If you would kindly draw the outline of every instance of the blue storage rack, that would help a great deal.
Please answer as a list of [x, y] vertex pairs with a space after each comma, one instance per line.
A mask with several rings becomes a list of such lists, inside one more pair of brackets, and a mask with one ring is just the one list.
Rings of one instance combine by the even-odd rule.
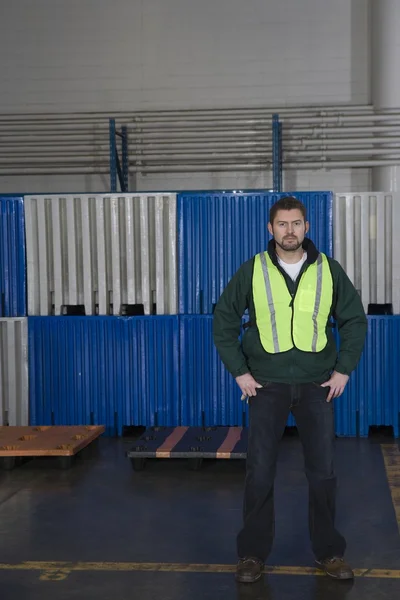
[[26, 261], [24, 215], [23, 197], [0, 196], [0, 317], [19, 317], [26, 316]]
[[333, 194], [329, 192], [291, 192], [275, 194], [264, 191], [248, 192], [192, 192], [179, 194], [177, 202], [178, 212], [179, 314], [212, 314], [213, 308], [226, 285], [241, 264], [259, 252], [266, 249], [268, 242], [267, 224], [271, 205], [281, 197], [292, 194], [301, 200], [306, 206], [310, 223], [310, 236], [320, 250], [332, 257], [332, 206]]
[[121, 434], [124, 426], [135, 425], [151, 426], [156, 425], [174, 426], [179, 424], [179, 322], [177, 316], [154, 317], [28, 317], [29, 345], [30, 425], [53, 425], [105, 424], [107, 434]]

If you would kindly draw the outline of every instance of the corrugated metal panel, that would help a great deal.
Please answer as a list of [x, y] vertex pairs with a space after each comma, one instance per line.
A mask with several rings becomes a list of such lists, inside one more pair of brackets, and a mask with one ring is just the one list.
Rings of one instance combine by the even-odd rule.
[[35, 317], [29, 318], [30, 421], [32, 425], [41, 424], [71, 425], [90, 424], [105, 424], [108, 434], [121, 433], [123, 426], [136, 425], [152, 426], [157, 425], [173, 426], [179, 424], [179, 332], [178, 317], [166, 316], [162, 317]]
[[333, 225], [334, 239], [334, 256], [343, 267], [360, 294], [366, 311], [369, 303], [376, 303], [381, 304], [392, 303], [395, 315], [400, 313], [400, 240], [398, 233], [400, 226], [400, 193], [372, 193], [352, 194], [336, 194], [334, 200], [334, 221]]
[[[268, 241], [267, 225], [270, 206], [281, 197], [290, 193], [276, 194], [260, 191], [258, 192], [216, 192], [182, 193], [178, 195], [178, 236], [179, 258], [179, 313], [184, 314], [211, 314], [219, 297], [229, 280], [242, 263], [266, 248]], [[333, 194], [329, 192], [290, 192], [306, 204], [310, 224], [310, 236], [322, 252], [332, 255], [332, 204]]]
[[[359, 435], [359, 392], [362, 375], [362, 371], [356, 369], [351, 376], [344, 393], [340, 398], [333, 400], [335, 413], [335, 433], [339, 436], [354, 437]], [[335, 328], [335, 334], [336, 342], [338, 349], [340, 344], [337, 330]]]
[[143, 304], [145, 314], [153, 314], [154, 303], [158, 314], [175, 314], [177, 310], [176, 221], [176, 194], [158, 194], [144, 194], [40, 196], [25, 196], [27, 250], [28, 254], [28, 315], [60, 315], [62, 305], [84, 305], [86, 315], [121, 314], [121, 305]]
[[[396, 436], [399, 436], [400, 390], [400, 317], [368, 317], [369, 324], [367, 341], [359, 366], [353, 374], [343, 396], [334, 401], [336, 435], [353, 437], [358, 435], [367, 436], [371, 425], [392, 425]], [[248, 407], [240, 399], [240, 392], [237, 385], [220, 360], [213, 343], [212, 332], [212, 316], [180, 316], [180, 372], [181, 424], [188, 426], [211, 426], [248, 425]], [[291, 426], [296, 424], [291, 414], [286, 425]]]
[[[248, 425], [248, 404], [240, 400], [241, 392], [234, 379], [226, 369], [220, 359], [213, 342], [212, 329], [212, 323], [213, 317], [208, 315], [180, 316], [180, 384], [181, 406], [181, 424], [187, 426], [237, 426]], [[291, 414], [286, 425], [292, 426], [296, 423]]]
[[240, 399], [240, 391], [236, 383], [220, 360], [213, 342], [212, 329], [212, 316], [181, 316], [180, 321], [180, 378], [181, 424], [187, 426], [243, 425], [245, 405]]
[[2, 319], [0, 321], [0, 425], [24, 426], [29, 424], [28, 413], [28, 355], [27, 332], [27, 318]]
[[399, 438], [400, 400], [400, 318], [395, 316], [370, 317], [368, 319], [368, 333], [366, 342], [360, 362], [356, 370], [351, 377], [349, 389], [345, 393], [343, 398], [336, 401], [337, 406], [344, 400], [352, 404], [352, 414], [355, 408], [357, 412], [358, 427], [360, 436], [368, 436], [370, 426], [393, 426], [395, 436]]
[[23, 197], [0, 197], [0, 317], [17, 317], [26, 315], [26, 271], [24, 217]]
[[[240, 399], [240, 392], [234, 380], [222, 365], [214, 346], [212, 336], [212, 316], [166, 317], [121, 318], [109, 317], [36, 317], [29, 320], [30, 424], [105, 424], [109, 433], [121, 433], [124, 425], [159, 425], [216, 426], [248, 424], [248, 408]], [[368, 337], [359, 366], [352, 375], [345, 394], [335, 401], [336, 434], [343, 436], [367, 436], [371, 425], [393, 425], [395, 436], [399, 436], [400, 390], [400, 317], [369, 317]], [[24, 345], [12, 342], [7, 324], [7, 337], [3, 334], [1, 382], [3, 391], [6, 371], [9, 381], [15, 382], [17, 390], [12, 395], [17, 398], [24, 396], [18, 391], [25, 380], [19, 376], [18, 360], [5, 362], [14, 346], [18, 357]], [[23, 327], [23, 318], [13, 327]], [[294, 425], [294, 419], [290, 417], [287, 424]]]

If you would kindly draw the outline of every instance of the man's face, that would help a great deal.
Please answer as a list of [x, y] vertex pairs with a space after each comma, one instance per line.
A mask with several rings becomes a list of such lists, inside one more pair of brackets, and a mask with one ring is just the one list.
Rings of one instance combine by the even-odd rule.
[[271, 235], [274, 237], [276, 244], [286, 251], [296, 251], [301, 247], [305, 236], [309, 228], [309, 223], [304, 221], [304, 217], [299, 209], [294, 209], [290, 210], [279, 210], [276, 215], [273, 223], [268, 223], [268, 229]]

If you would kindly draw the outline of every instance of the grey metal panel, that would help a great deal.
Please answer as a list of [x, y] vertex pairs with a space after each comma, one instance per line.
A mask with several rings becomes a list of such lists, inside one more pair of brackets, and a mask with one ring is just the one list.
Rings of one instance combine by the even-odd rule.
[[400, 225], [400, 193], [379, 193], [368, 192], [357, 194], [336, 194], [334, 200], [334, 221], [333, 226], [334, 248], [334, 257], [342, 266], [360, 294], [365, 310], [368, 310], [368, 303], [392, 303], [394, 314], [400, 314], [400, 239], [398, 234]]
[[144, 314], [152, 314], [154, 303], [158, 314], [175, 314], [177, 310], [176, 194], [158, 193], [150, 194], [77, 195], [53, 196], [25, 196], [28, 267], [28, 315], [33, 316], [60, 315], [62, 305], [84, 305], [86, 315], [121, 314], [121, 304], [144, 304]]
[[7, 319], [1, 318], [0, 323], [0, 425], [20, 426], [29, 425], [28, 402], [28, 350], [27, 327], [27, 318], [13, 318]]

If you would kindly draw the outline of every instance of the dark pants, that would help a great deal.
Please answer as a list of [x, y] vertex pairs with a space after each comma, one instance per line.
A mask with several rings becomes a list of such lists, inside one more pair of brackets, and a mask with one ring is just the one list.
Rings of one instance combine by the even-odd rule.
[[309, 485], [309, 528], [312, 547], [315, 557], [320, 560], [334, 556], [344, 556], [346, 541], [334, 527], [335, 511], [336, 481], [333, 464], [334, 452], [334, 420], [333, 403], [326, 400], [329, 388], [323, 388], [314, 383], [293, 385], [280, 383], [271, 383], [258, 390], [255, 397], [250, 398], [250, 418], [244, 503], [244, 525], [237, 538], [238, 557], [255, 557], [265, 561], [271, 550], [274, 536], [275, 523], [274, 508], [274, 484], [279, 443], [282, 437], [288, 417], [291, 410], [295, 418], [304, 453], [305, 470]]

